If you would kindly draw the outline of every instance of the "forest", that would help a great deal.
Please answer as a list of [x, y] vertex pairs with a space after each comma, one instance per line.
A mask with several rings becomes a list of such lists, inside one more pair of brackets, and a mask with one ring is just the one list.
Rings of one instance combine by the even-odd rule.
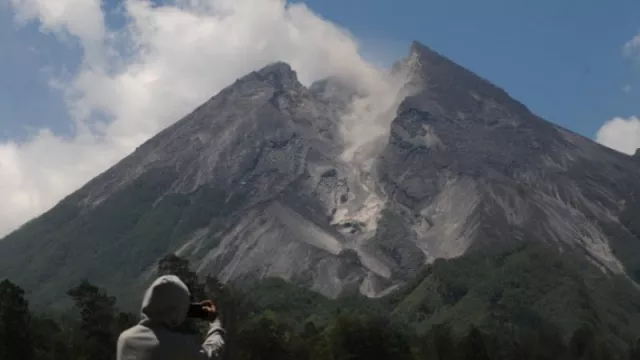
[[[438, 314], [446, 309], [446, 304], [430, 312], [430, 321], [425, 322], [418, 310], [408, 308], [406, 304], [429, 277], [437, 273], [440, 266], [450, 273], [449, 262], [434, 265], [403, 290], [386, 299], [367, 299], [353, 293], [333, 300], [277, 279], [268, 279], [248, 285], [221, 284], [214, 276], [199, 277], [190, 268], [188, 261], [174, 255], [168, 255], [158, 262], [157, 275], [176, 274], [191, 288], [194, 300], [213, 299], [218, 306], [222, 322], [227, 331], [225, 359], [246, 360], [261, 359], [356, 360], [360, 359], [507, 360], [513, 359], [526, 360], [623, 360], [640, 359], [640, 342], [632, 341], [622, 348], [609, 341], [596, 324], [583, 323], [568, 334], [559, 326], [538, 316], [510, 312], [508, 316], [490, 315], [486, 321], [457, 322]], [[71, 307], [65, 312], [30, 307], [24, 290], [6, 278], [0, 284], [0, 360], [115, 360], [115, 346], [119, 333], [138, 321], [138, 314], [119, 309], [116, 299], [99, 287], [85, 280], [67, 291]], [[189, 319], [183, 330], [201, 336], [207, 325]], [[448, 287], [445, 292], [464, 299], [464, 284], [458, 283], [457, 288]], [[458, 272], [451, 275], [464, 278], [463, 269], [457, 263]], [[434, 301], [422, 299], [421, 308], [427, 307]]]

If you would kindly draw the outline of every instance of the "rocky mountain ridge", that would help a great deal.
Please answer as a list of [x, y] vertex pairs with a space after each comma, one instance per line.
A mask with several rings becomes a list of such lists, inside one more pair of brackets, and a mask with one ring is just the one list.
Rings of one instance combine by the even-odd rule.
[[54, 301], [64, 287], [83, 276], [122, 293], [147, 282], [159, 257], [171, 251], [190, 258], [202, 273], [214, 273], [224, 281], [248, 278], [280, 277], [332, 297], [354, 290], [371, 297], [384, 295], [400, 286], [428, 261], [530, 241], [545, 241], [562, 251], [581, 252], [606, 272], [640, 275], [640, 229], [632, 215], [640, 203], [640, 164], [631, 157], [613, 151], [541, 119], [502, 90], [423, 45], [414, 42], [409, 56], [394, 67], [393, 73], [406, 79], [393, 95], [392, 105], [373, 115], [375, 126], [389, 128], [389, 135], [377, 133], [355, 143], [344, 134], [344, 115], [362, 94], [341, 79], [329, 78], [305, 88], [289, 65], [278, 62], [244, 76], [58, 204], [55, 208], [0, 241], [0, 277], [10, 277], [45, 301]]

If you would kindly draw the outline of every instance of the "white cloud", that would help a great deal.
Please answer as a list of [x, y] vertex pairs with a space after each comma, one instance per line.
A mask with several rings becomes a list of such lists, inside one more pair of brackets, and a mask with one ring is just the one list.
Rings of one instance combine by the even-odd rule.
[[345, 31], [314, 14], [304, 5], [286, 5], [284, 0], [177, 0], [170, 6], [156, 6], [145, 0], [124, 0], [124, 10], [128, 20], [124, 27], [112, 30], [105, 22], [105, 14], [99, 0], [11, 0], [20, 21], [38, 21], [43, 31], [53, 31], [63, 43], [69, 40], [78, 41], [84, 51], [82, 66], [70, 79], [52, 79], [59, 89], [65, 92], [72, 120], [76, 126], [76, 134], [70, 138], [62, 138], [44, 129], [23, 143], [0, 143], [0, 197], [5, 202], [0, 209], [0, 235], [5, 234], [30, 218], [39, 214], [129, 153], [137, 146], [243, 75], [276, 60], [286, 61], [297, 71], [302, 82], [308, 84], [313, 80], [330, 75], [349, 76], [374, 92], [372, 99], [382, 99], [388, 90], [387, 81], [381, 72], [360, 57], [356, 41]]
[[93, 62], [100, 58], [97, 52], [101, 47], [101, 43], [104, 39], [106, 30], [100, 1], [92, 0], [9, 0], [15, 10], [17, 23], [23, 23], [35, 20], [40, 22], [42, 32], [54, 32], [59, 38], [67, 40], [69, 36], [79, 39]]
[[[632, 116], [627, 118], [620, 117], [616, 117], [606, 122], [596, 133], [596, 141], [608, 147], [626, 154], [633, 155], [640, 146], [640, 119], [636, 116]], [[623, 49], [626, 56], [636, 56], [640, 55], [640, 33], [624, 45]], [[633, 89], [632, 85], [628, 84], [621, 89], [625, 93], [630, 93]]]
[[633, 56], [637, 55], [640, 51], [640, 33], [626, 43], [625, 44], [623, 48], [625, 54], [629, 56]]
[[640, 148], [640, 118], [634, 116], [627, 118], [623, 118], [617, 117], [605, 123], [598, 131], [596, 135], [596, 141], [606, 146], [621, 152], [631, 155], [635, 153], [636, 149]]

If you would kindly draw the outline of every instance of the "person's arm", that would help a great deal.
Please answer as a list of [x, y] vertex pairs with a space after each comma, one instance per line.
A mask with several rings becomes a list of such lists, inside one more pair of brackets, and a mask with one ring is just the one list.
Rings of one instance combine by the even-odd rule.
[[221, 359], [225, 344], [224, 335], [225, 337], [225, 331], [217, 315], [217, 311], [213, 303], [205, 305], [211, 315], [209, 319], [210, 325], [204, 341], [201, 345], [194, 341], [192, 337], [189, 337], [192, 341], [187, 344], [184, 350], [184, 354], [181, 358], [185, 360], [214, 360]]
[[211, 323], [205, 339], [201, 344], [193, 335], [175, 333], [174, 338], [180, 342], [180, 349], [177, 353], [177, 359], [186, 360], [218, 360], [222, 358], [222, 354], [225, 345], [224, 336], [225, 333], [218, 319]]
[[220, 358], [225, 345], [225, 341], [224, 338], [225, 332], [223, 328], [219, 319], [215, 319], [211, 324], [202, 347], [206, 355], [207, 359], [216, 359]]

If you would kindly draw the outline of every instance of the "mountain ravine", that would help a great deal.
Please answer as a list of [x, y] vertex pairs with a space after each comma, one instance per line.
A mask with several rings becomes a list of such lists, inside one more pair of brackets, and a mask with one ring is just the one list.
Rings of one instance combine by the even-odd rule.
[[606, 272], [627, 274], [633, 279], [640, 277], [640, 224], [634, 215], [640, 207], [640, 162], [543, 120], [502, 90], [419, 43], [413, 43], [409, 57], [398, 62], [393, 71], [407, 76], [406, 84], [397, 92], [398, 110], [381, 114], [380, 124], [388, 127], [388, 133], [352, 148], [343, 136], [341, 114], [358, 94], [348, 83], [332, 77], [305, 88], [297, 79], [295, 71], [284, 63], [275, 63], [244, 76], [45, 213], [0, 241], [0, 278], [8, 277], [25, 288], [38, 303], [56, 303], [68, 288], [85, 276], [118, 296], [147, 283], [159, 258], [171, 251], [190, 258], [200, 273], [212, 273], [225, 281], [249, 278], [280, 277], [334, 298], [349, 290], [375, 297], [389, 293], [414, 275], [426, 263], [483, 249], [496, 249], [520, 242], [542, 241], [560, 250], [581, 253]]

